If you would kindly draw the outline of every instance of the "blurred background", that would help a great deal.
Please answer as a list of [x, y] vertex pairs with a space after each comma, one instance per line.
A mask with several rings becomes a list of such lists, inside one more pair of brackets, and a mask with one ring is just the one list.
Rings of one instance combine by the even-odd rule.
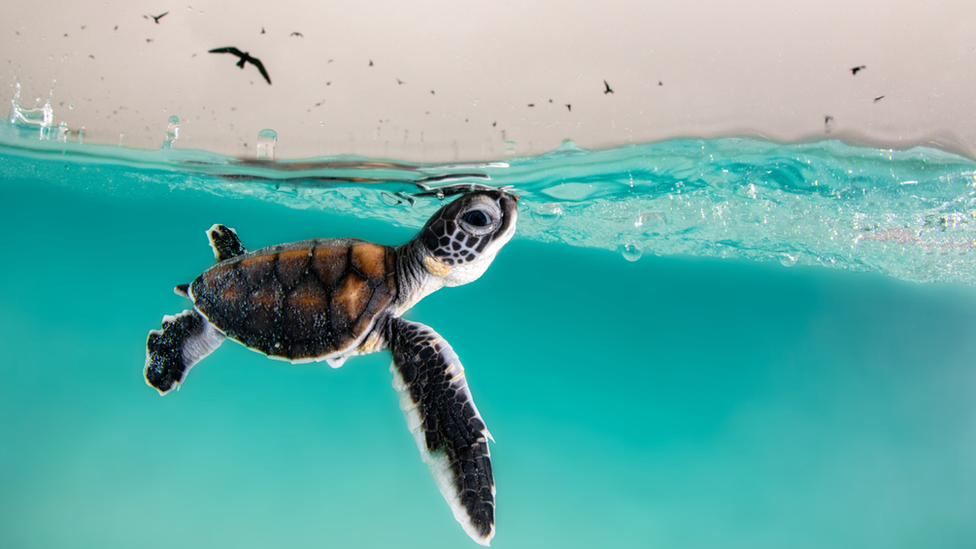
[[[65, 2], [42, 0], [7, 4], [0, 22], [0, 81], [11, 99], [21, 85], [20, 106], [52, 105], [55, 126], [64, 121], [73, 139], [84, 128], [84, 141], [155, 150], [163, 141], [171, 116], [179, 117], [178, 146], [253, 157], [259, 130], [278, 131], [277, 159], [340, 154], [432, 161], [487, 159], [549, 151], [568, 138], [585, 147], [604, 147], [676, 137], [755, 135], [777, 140], [843, 139], [848, 142], [902, 148], [921, 143], [973, 156], [976, 145], [976, 11], [968, 1], [919, 2], [880, 0], [802, 2], [751, 0], [746, 2], [506, 1], [479, 3], [433, 0], [420, 3], [379, 0], [358, 2], [144, 1]], [[207, 53], [219, 47], [235, 47], [261, 61], [271, 81], [270, 86], [252, 63], [238, 69], [234, 55]]]

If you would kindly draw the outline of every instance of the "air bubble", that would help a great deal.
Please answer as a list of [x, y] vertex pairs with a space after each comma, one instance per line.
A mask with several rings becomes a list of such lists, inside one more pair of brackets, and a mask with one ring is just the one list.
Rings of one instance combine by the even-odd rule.
[[621, 253], [625, 260], [632, 262], [639, 260], [643, 254], [643, 249], [635, 244], [625, 244], [621, 249]]
[[634, 223], [635, 228], [646, 234], [663, 232], [668, 224], [668, 220], [662, 211], [646, 211], [640, 213]]
[[168, 149], [172, 148], [173, 142], [178, 139], [180, 121], [178, 117], [174, 115], [169, 117], [166, 131], [166, 135], [162, 149]]
[[560, 205], [555, 203], [545, 203], [532, 210], [531, 215], [533, 220], [537, 223], [543, 226], [551, 226], [557, 223], [563, 215], [563, 211]]
[[274, 160], [274, 150], [277, 139], [277, 134], [274, 130], [268, 129], [264, 129], [258, 133], [256, 149], [256, 155], [259, 160]]
[[57, 140], [63, 143], [67, 142], [67, 138], [68, 136], [69, 130], [66, 124], [62, 121], [58, 127], [58, 131]]
[[783, 253], [780, 258], [781, 264], [785, 267], [791, 267], [797, 264], [798, 258], [789, 254]]

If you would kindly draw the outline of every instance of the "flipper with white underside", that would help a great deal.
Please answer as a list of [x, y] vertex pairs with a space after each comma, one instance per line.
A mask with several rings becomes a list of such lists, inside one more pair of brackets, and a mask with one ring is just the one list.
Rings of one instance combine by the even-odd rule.
[[189, 371], [194, 365], [214, 351], [227, 338], [195, 310], [187, 310], [177, 315], [163, 317], [162, 330], [151, 330], [147, 339], [147, 356], [144, 373], [147, 384], [155, 388], [163, 395], [180, 386]]
[[474, 541], [487, 546], [494, 535], [494, 501], [495, 491], [488, 445], [489, 434], [469, 392], [461, 363], [449, 344], [428, 326], [394, 317], [390, 322], [390, 336], [389, 347], [393, 356], [391, 371], [394, 375], [394, 386], [400, 394], [400, 406], [405, 412], [409, 428], [417, 442], [423, 461], [429, 465], [438, 486], [460, 524]]

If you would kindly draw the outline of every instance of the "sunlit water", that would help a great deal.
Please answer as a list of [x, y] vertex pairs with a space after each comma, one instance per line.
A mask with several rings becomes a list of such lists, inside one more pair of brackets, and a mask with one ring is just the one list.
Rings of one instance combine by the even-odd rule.
[[56, 129], [42, 141], [24, 124], [0, 126], [0, 227], [6, 244], [0, 288], [0, 548], [473, 547], [442, 499], [408, 432], [392, 387], [388, 353], [352, 359], [340, 369], [274, 362], [230, 342], [194, 369], [180, 392], [161, 397], [141, 380], [146, 333], [189, 305], [171, 287], [189, 281], [214, 261], [203, 231], [218, 221], [234, 228], [250, 248], [313, 237], [355, 236], [387, 244], [405, 242], [440, 204], [436, 190], [461, 184], [511, 185], [521, 195], [519, 232], [480, 281], [432, 294], [407, 314], [445, 335], [463, 360], [474, 397], [496, 441], [491, 447], [498, 491], [496, 547], [815, 548], [960, 548], [976, 546], [976, 275], [973, 191], [976, 163], [934, 150], [885, 151], [827, 143], [785, 145], [749, 140], [676, 141], [594, 152], [566, 146], [545, 156], [459, 166], [429, 166], [345, 157], [259, 164], [171, 146], [152, 153], [86, 145]]

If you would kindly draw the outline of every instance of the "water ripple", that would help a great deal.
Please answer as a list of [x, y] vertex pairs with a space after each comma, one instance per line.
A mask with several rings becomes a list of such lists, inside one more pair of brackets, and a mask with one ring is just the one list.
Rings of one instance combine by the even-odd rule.
[[[787, 265], [821, 265], [860, 271], [875, 271], [906, 280], [976, 282], [976, 163], [969, 159], [927, 147], [901, 151], [850, 146], [834, 141], [788, 145], [753, 139], [678, 140], [590, 151], [568, 142], [550, 153], [500, 162], [439, 165], [345, 156], [284, 161], [246, 160], [199, 151], [167, 148], [157, 151], [141, 151], [38, 138], [36, 128], [0, 122], [0, 172], [5, 179], [42, 178], [57, 184], [114, 194], [164, 192], [174, 188], [191, 188], [229, 197], [248, 196], [293, 207], [375, 218], [401, 226], [419, 227], [454, 189], [483, 185], [508, 186], [522, 197], [518, 237], [617, 251], [630, 261], [645, 255], [686, 254], [774, 261]], [[68, 177], [47, 163], [91, 167], [89, 178]]]

